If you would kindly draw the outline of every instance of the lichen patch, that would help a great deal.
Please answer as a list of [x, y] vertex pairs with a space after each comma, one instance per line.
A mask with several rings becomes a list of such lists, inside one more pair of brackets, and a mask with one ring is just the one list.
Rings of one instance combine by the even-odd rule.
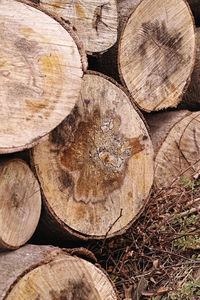
[[109, 193], [117, 189], [122, 185], [128, 161], [132, 156], [144, 150], [144, 145], [140, 142], [140, 137], [132, 138], [127, 138], [122, 134], [120, 133], [121, 117], [114, 112], [115, 111], [108, 110], [103, 114], [101, 114], [100, 109], [97, 105], [93, 110], [93, 112], [87, 115], [87, 118], [80, 120], [73, 134], [73, 141], [62, 147], [60, 154], [60, 164], [63, 170], [70, 174], [72, 174], [74, 183], [74, 199], [77, 201], [82, 201], [86, 203], [90, 202], [96, 202], [105, 200]]

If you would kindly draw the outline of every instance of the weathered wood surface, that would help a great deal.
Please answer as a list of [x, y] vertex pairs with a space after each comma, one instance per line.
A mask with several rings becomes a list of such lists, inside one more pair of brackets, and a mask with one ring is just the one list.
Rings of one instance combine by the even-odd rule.
[[91, 300], [116, 300], [118, 299], [115, 291], [106, 273], [101, 270], [91, 263], [78, 257], [69, 255], [68, 253], [56, 247], [48, 246], [43, 246], [27, 245], [13, 252], [0, 253], [0, 269], [1, 273], [0, 282], [0, 299], [9, 300], [27, 300], [44, 299]]
[[32, 236], [35, 230], [39, 220], [41, 209], [41, 197], [39, 184], [37, 180], [27, 164], [23, 161], [19, 159], [15, 159], [7, 161], [0, 160], [0, 166], [0, 249], [15, 249], [26, 243]]
[[77, 36], [73, 31], [70, 26], [61, 21], [57, 22], [46, 14], [28, 5], [18, 1], [12, 0], [2, 0], [0, 3], [0, 17], [1, 23], [0, 46], [0, 88], [1, 92], [0, 103], [1, 108], [0, 123], [0, 153], [16, 152], [31, 147], [38, 142], [39, 139], [44, 136], [57, 126], [70, 112], [76, 102], [81, 86], [81, 80], [86, 63], [86, 58], [84, 53], [81, 49]]
[[117, 36], [117, 31], [118, 21], [116, 0], [111, 0], [106, 2], [105, 0], [85, 0], [81, 1], [75, 0], [61, 0], [57, 1], [47, 0], [40, 0], [39, 6], [49, 11], [52, 15], [61, 17], [66, 20], [70, 22], [77, 30], [78, 34], [84, 45], [86, 51], [91, 54], [95, 52], [104, 52], [109, 48], [116, 42]]
[[[61, 125], [56, 128], [49, 136], [48, 140], [33, 148], [33, 160], [44, 196], [44, 203], [51, 217], [51, 222], [53, 218], [67, 231], [84, 239], [109, 237], [123, 232], [133, 221], [144, 205], [149, 194], [153, 178], [153, 147], [147, 130], [143, 121], [128, 97], [119, 86], [100, 74], [91, 72], [84, 75], [80, 98], [72, 112]], [[50, 234], [56, 227], [51, 223], [48, 229]]]
[[197, 179], [200, 174], [200, 112], [178, 111], [160, 113], [156, 115], [149, 116], [149, 120], [147, 120], [151, 130], [152, 140], [155, 147], [155, 171], [154, 184], [159, 188], [170, 186], [175, 180], [175, 184], [181, 183], [178, 179], [183, 177], [193, 179]]
[[139, 4], [129, 18], [127, 22], [119, 43], [119, 65], [120, 77], [131, 93], [134, 99], [142, 109], [149, 112], [159, 110], [170, 107], [176, 107], [180, 101], [184, 91], [188, 86], [195, 59], [195, 30], [192, 15], [188, 5], [184, 0], [171, 1], [171, 0], [164, 1], [160, 0], [150, 1], [152, 0], [142, 0]]

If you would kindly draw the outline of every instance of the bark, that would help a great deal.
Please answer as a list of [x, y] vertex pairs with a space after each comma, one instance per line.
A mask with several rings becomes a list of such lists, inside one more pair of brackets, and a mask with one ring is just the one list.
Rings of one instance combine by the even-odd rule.
[[143, 0], [138, 5], [129, 18], [119, 41], [119, 67], [120, 77], [129, 90], [132, 96], [140, 108], [148, 112], [155, 111], [170, 107], [176, 107], [180, 101], [183, 93], [188, 86], [195, 59], [196, 48], [195, 41], [195, 30], [191, 13], [186, 2], [181, 0], [175, 2], [168, 0], [164, 2], [161, 0], [152, 1], [148, 0]]
[[85, 49], [88, 53], [92, 54], [96, 52], [104, 52], [112, 46], [116, 42], [117, 36], [117, 28], [118, 24], [117, 11], [116, 0], [111, 0], [107, 2], [103, 0], [86, 0], [82, 1], [72, 0], [74, 1], [68, 0], [53, 1], [51, 0], [40, 0], [39, 7], [44, 8], [52, 14], [52, 15], [61, 17], [71, 23], [77, 30], [78, 34], [84, 45]]
[[39, 184], [33, 173], [25, 162], [19, 159], [4, 161], [1, 158], [0, 165], [0, 249], [15, 249], [26, 243], [30, 239], [34, 232], [38, 223], [41, 210], [41, 197]]
[[114, 300], [118, 299], [115, 291], [106, 273], [93, 264], [76, 256], [69, 255], [66, 250], [62, 250], [56, 247], [48, 246], [43, 246], [27, 245], [13, 252], [0, 253], [0, 266], [1, 270], [0, 287], [1, 294], [0, 299], [8, 300], [27, 299], [31, 300], [40, 299], [56, 299], [77, 300], [81, 299], [86, 300], [105, 300], [107, 299]]
[[32, 160], [44, 195], [44, 204], [50, 220], [47, 228], [50, 233], [60, 231], [59, 227], [74, 236], [84, 239], [109, 237], [123, 232], [134, 220], [144, 205], [149, 194], [153, 178], [153, 151], [151, 141], [144, 123], [137, 111], [121, 87], [101, 74], [90, 72], [84, 76], [80, 97], [71, 114], [49, 136], [48, 140], [33, 148]]
[[179, 184], [181, 178], [188, 178], [193, 180], [198, 179], [200, 172], [200, 112], [178, 111], [159, 113], [149, 117], [147, 121], [150, 127], [153, 142], [155, 149], [155, 172], [154, 183], [157, 188], [167, 187], [174, 183], [175, 184]]
[[188, 4], [189, 4], [193, 14], [195, 20], [196, 26], [200, 26], [200, 17], [199, 19], [200, 13], [200, 4], [199, 0], [187, 0]]
[[183, 96], [183, 98], [181, 102], [179, 107], [182, 109], [199, 110], [200, 108], [200, 62], [200, 28], [197, 28], [197, 44], [196, 59], [194, 69], [191, 76], [191, 81], [186, 92]]
[[69, 113], [73, 107], [77, 99], [80, 90], [83, 71], [86, 66], [86, 58], [79, 40], [76, 34], [69, 25], [66, 24], [60, 19], [55, 20], [43, 12], [34, 8], [34, 4], [28, 6], [25, 1], [5, 0], [0, 1], [1, 20], [0, 53], [1, 60], [0, 63], [0, 74], [1, 78], [0, 85], [1, 92], [0, 103], [1, 107], [0, 126], [0, 153], [6, 153], [19, 151], [31, 147], [44, 137], [60, 123]]

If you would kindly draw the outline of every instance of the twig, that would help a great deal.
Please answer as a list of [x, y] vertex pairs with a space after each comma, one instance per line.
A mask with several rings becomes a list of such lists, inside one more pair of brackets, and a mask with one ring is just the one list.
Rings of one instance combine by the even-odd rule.
[[123, 209], [121, 207], [120, 212], [120, 214], [114, 222], [110, 225], [108, 230], [105, 235], [101, 249], [101, 254], [103, 250], [103, 247], [104, 249], [106, 239], [110, 231], [116, 223], [122, 216]]

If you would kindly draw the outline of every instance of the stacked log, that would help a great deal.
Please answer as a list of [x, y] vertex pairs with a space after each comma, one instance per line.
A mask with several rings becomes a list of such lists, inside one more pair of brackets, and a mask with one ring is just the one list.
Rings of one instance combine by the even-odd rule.
[[178, 111], [159, 113], [155, 115], [149, 116], [148, 123], [151, 129], [152, 136], [155, 152], [155, 171], [154, 182], [157, 188], [165, 187], [180, 183], [180, 178], [198, 179], [200, 175], [200, 125], [199, 127], [200, 119], [200, 112]]
[[164, 2], [161, 0], [142, 0], [131, 15], [128, 20], [119, 41], [119, 57], [118, 55], [120, 77], [131, 93], [132, 96], [141, 109], [149, 112], [177, 106], [181, 99], [183, 92], [188, 86], [195, 59], [195, 53], [196, 49], [195, 42], [195, 30], [192, 16], [188, 6], [183, 0], [174, 1], [168, 0]]
[[[19, 151], [31, 147], [38, 142], [41, 137], [44, 137], [59, 124], [72, 109], [77, 99], [81, 85], [81, 79], [86, 63], [86, 58], [81, 45], [75, 33], [70, 26], [66, 24], [61, 20], [57, 21], [40, 11], [24, 3], [8, 0], [4, 0], [0, 2], [1, 20], [1, 44], [0, 48], [1, 58], [0, 64], [1, 70], [0, 74], [1, 78], [0, 84], [1, 92], [0, 103], [1, 107], [0, 124], [1, 131], [0, 140], [0, 153], [6, 153]], [[15, 16], [13, 19], [13, 12], [15, 12]]]
[[[101, 74], [90, 72], [84, 75], [80, 96], [72, 112], [49, 136], [48, 140], [33, 147], [32, 163], [35, 168], [44, 196], [44, 202], [48, 219], [45, 224], [49, 232], [54, 232], [57, 236], [60, 232], [67, 231], [62, 236], [82, 237], [82, 239], [111, 237], [115, 234], [121, 234], [133, 221], [145, 203], [149, 195], [153, 179], [153, 147], [147, 130], [143, 121], [127, 95], [123, 92], [122, 88], [113, 81]], [[43, 230], [45, 225], [42, 223]]]
[[0, 253], [0, 268], [1, 272], [0, 285], [0, 299], [12, 300], [17, 299], [25, 299], [29, 300], [40, 299], [46, 299], [89, 300], [104, 300], [108, 299], [113, 300], [117, 300], [118, 298], [112, 283], [104, 272], [100, 268], [88, 261], [79, 257], [70, 255], [67, 252], [56, 247], [48, 246], [43, 246], [27, 245], [13, 252]]
[[27, 164], [23, 161], [19, 159], [14, 159], [10, 160], [1, 160], [0, 163], [0, 249], [15, 249], [26, 243], [32, 236], [37, 226], [40, 217], [41, 207], [41, 196], [39, 184], [37, 180]]

